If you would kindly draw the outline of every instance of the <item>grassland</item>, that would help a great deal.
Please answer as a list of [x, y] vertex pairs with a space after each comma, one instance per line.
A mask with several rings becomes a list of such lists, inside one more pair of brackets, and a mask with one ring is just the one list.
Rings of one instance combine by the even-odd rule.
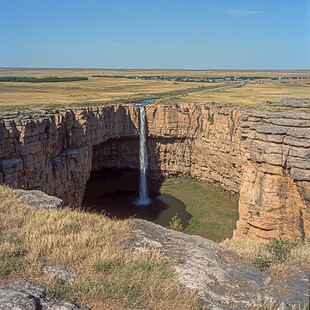
[[[100, 215], [66, 209], [62, 210], [42, 209], [31, 209], [17, 203], [14, 192], [6, 186], [0, 185], [0, 285], [22, 278], [26, 278], [32, 282], [45, 287], [50, 296], [82, 304], [95, 310], [108, 309], [114, 310], [131, 309], [172, 309], [191, 310], [198, 309], [196, 301], [192, 295], [175, 281], [173, 268], [157, 251], [132, 255], [128, 249], [128, 245], [131, 239], [131, 220], [120, 221], [112, 220]], [[42, 271], [44, 265], [57, 263], [72, 268], [77, 272], [78, 276], [74, 284], [68, 284], [48, 278]]]
[[[212, 92], [199, 93], [188, 96], [183, 96], [181, 100], [178, 98], [178, 102], [182, 101], [187, 102], [189, 101], [203, 103], [217, 103], [229, 106], [239, 106], [253, 108], [262, 108], [258, 105], [265, 101], [279, 101], [285, 97], [308, 98], [310, 97], [310, 83], [303, 81], [303, 83], [298, 83], [282, 84], [276, 83], [260, 84], [253, 82], [249, 83], [242, 87], [238, 88], [231, 88], [219, 90]], [[162, 102], [175, 101], [176, 99], [171, 98]]]
[[186, 210], [191, 213], [193, 217], [184, 231], [185, 233], [199, 235], [205, 238], [218, 242], [222, 241], [227, 238], [231, 238], [238, 216], [238, 196], [232, 196], [228, 193], [216, 187], [209, 184], [200, 182], [193, 180], [174, 178], [169, 178], [164, 181], [160, 189], [161, 193], [167, 194], [177, 198], [183, 202], [186, 206]]
[[[160, 101], [165, 103], [185, 101], [190, 102], [214, 102], [220, 104], [248, 106], [254, 107], [257, 103], [267, 100], [279, 100], [285, 97], [310, 97], [310, 80], [303, 79], [297, 80], [288, 78], [310, 76], [310, 71], [205, 71], [169, 70], [120, 70], [44, 69], [23, 69], [0, 69], [0, 76], [27, 77], [40, 79], [48, 77], [85, 77], [89, 80], [70, 82], [46, 83], [0, 82], [0, 109], [21, 108], [51, 107], [99, 105], [109, 103], [125, 103], [148, 98], [165, 98]], [[262, 80], [251, 81], [244, 87], [209, 91], [213, 87], [217, 88], [221, 83], [183, 82], [116, 78], [111, 76], [150, 76], [150, 75], [179, 76], [184, 76], [201, 78], [206, 76], [210, 77], [233, 76], [237, 77], [246, 76], [262, 76]], [[282, 85], [283, 80], [272, 81], [264, 78], [269, 76], [288, 77]], [[112, 78], [96, 78], [92, 75], [106, 75]], [[204, 93], [200, 90], [209, 90]], [[228, 82], [222, 84], [227, 86]]]

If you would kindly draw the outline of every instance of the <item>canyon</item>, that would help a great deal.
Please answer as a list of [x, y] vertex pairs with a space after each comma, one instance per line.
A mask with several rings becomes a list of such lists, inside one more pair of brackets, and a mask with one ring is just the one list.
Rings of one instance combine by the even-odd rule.
[[[223, 107], [207, 104], [179, 103], [181, 104], [152, 104], [147, 106], [146, 113], [148, 132], [149, 176], [155, 179], [160, 179], [171, 176], [194, 178], [201, 181], [210, 182], [234, 194], [239, 194], [239, 216], [233, 238], [267, 239], [282, 236], [287, 238], [304, 240], [310, 238], [310, 115], [305, 111], [289, 111], [275, 112], [243, 109], [236, 107]], [[120, 105], [116, 104], [89, 108], [75, 108], [63, 110], [46, 110], [40, 114], [4, 113], [0, 114], [0, 183], [4, 183], [14, 188], [40, 190], [46, 193], [63, 199], [67, 205], [81, 206], [85, 187], [91, 172], [105, 168], [139, 168], [139, 107], [132, 105]]]

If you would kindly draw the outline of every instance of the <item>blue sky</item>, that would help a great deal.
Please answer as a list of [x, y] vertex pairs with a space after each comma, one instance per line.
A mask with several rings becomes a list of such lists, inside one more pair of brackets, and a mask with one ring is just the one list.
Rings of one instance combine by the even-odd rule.
[[0, 67], [109, 68], [225, 69], [310, 69], [310, 0], [126, 0], [0, 0]]

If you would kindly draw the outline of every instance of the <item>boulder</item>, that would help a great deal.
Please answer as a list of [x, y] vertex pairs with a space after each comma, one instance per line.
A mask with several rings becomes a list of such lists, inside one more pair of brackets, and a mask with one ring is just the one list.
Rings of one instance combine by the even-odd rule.
[[0, 310], [6, 310], [10, 309], [19, 310], [39, 310], [37, 309], [46, 310], [87, 310], [87, 308], [81, 308], [80, 306], [76, 305], [63, 301], [59, 301], [55, 299], [46, 298], [45, 294], [44, 289], [29, 282], [22, 280], [11, 285], [0, 288]]
[[157, 249], [170, 261], [175, 264], [175, 270], [178, 281], [191, 290], [198, 296], [203, 305], [204, 309], [245, 309], [253, 307], [260, 299], [271, 300], [276, 296], [267, 291], [267, 287], [271, 280], [268, 274], [254, 267], [241, 263], [239, 258], [233, 253], [215, 242], [208, 240], [198, 236], [193, 236], [167, 229], [152, 223], [142, 220], [134, 220], [135, 236], [133, 247], [134, 251], [146, 251], [149, 249]]
[[52, 196], [46, 194], [41, 191], [35, 190], [16, 190], [17, 195], [16, 200], [17, 202], [29, 207], [36, 208], [54, 208], [59, 209], [63, 208], [64, 204], [63, 200], [60, 199], [56, 197]]

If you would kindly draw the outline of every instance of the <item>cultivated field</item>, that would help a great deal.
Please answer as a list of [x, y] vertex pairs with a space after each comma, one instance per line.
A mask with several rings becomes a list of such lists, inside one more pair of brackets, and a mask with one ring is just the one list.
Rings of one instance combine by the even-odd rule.
[[[284, 97], [310, 97], [310, 79], [304, 79], [310, 76], [310, 71], [200, 71], [178, 70], [114, 70], [52, 69], [0, 69], [0, 78], [5, 76], [42, 78], [47, 77], [87, 77], [88, 80], [69, 82], [33, 83], [27, 82], [0, 82], [0, 109], [5, 109], [47, 107], [56, 107], [80, 105], [84, 106], [111, 103], [124, 103], [151, 98], [160, 98], [164, 102], [176, 102], [184, 100], [188, 102], [213, 102], [221, 104], [228, 104], [248, 106], [267, 100], [279, 100]], [[211, 78], [224, 78], [216, 83], [211, 82], [188, 82], [168, 80], [148, 80], [136, 78], [125, 78], [129, 77], [162, 76], [168, 77]], [[227, 76], [242, 77], [257, 77], [242, 87], [225, 89], [215, 89], [221, 86], [228, 86], [237, 82], [224, 80]], [[268, 77], [281, 77], [281, 79], [272, 80]], [[94, 77], [94, 75], [101, 76], [109, 77]]]
[[[285, 97], [308, 98], [310, 97], [310, 82], [308, 79], [307, 84], [298, 83], [284, 84], [275, 83], [257, 84], [255, 82], [251, 82], [240, 88], [231, 88], [209, 92], [186, 95], [182, 96], [181, 101], [186, 102], [212, 103], [216, 103], [235, 106], [235, 105], [254, 108], [260, 103], [267, 101], [279, 101]], [[170, 102], [176, 101], [180, 102], [180, 99], [169, 98]], [[161, 100], [164, 102], [169, 100]]]

